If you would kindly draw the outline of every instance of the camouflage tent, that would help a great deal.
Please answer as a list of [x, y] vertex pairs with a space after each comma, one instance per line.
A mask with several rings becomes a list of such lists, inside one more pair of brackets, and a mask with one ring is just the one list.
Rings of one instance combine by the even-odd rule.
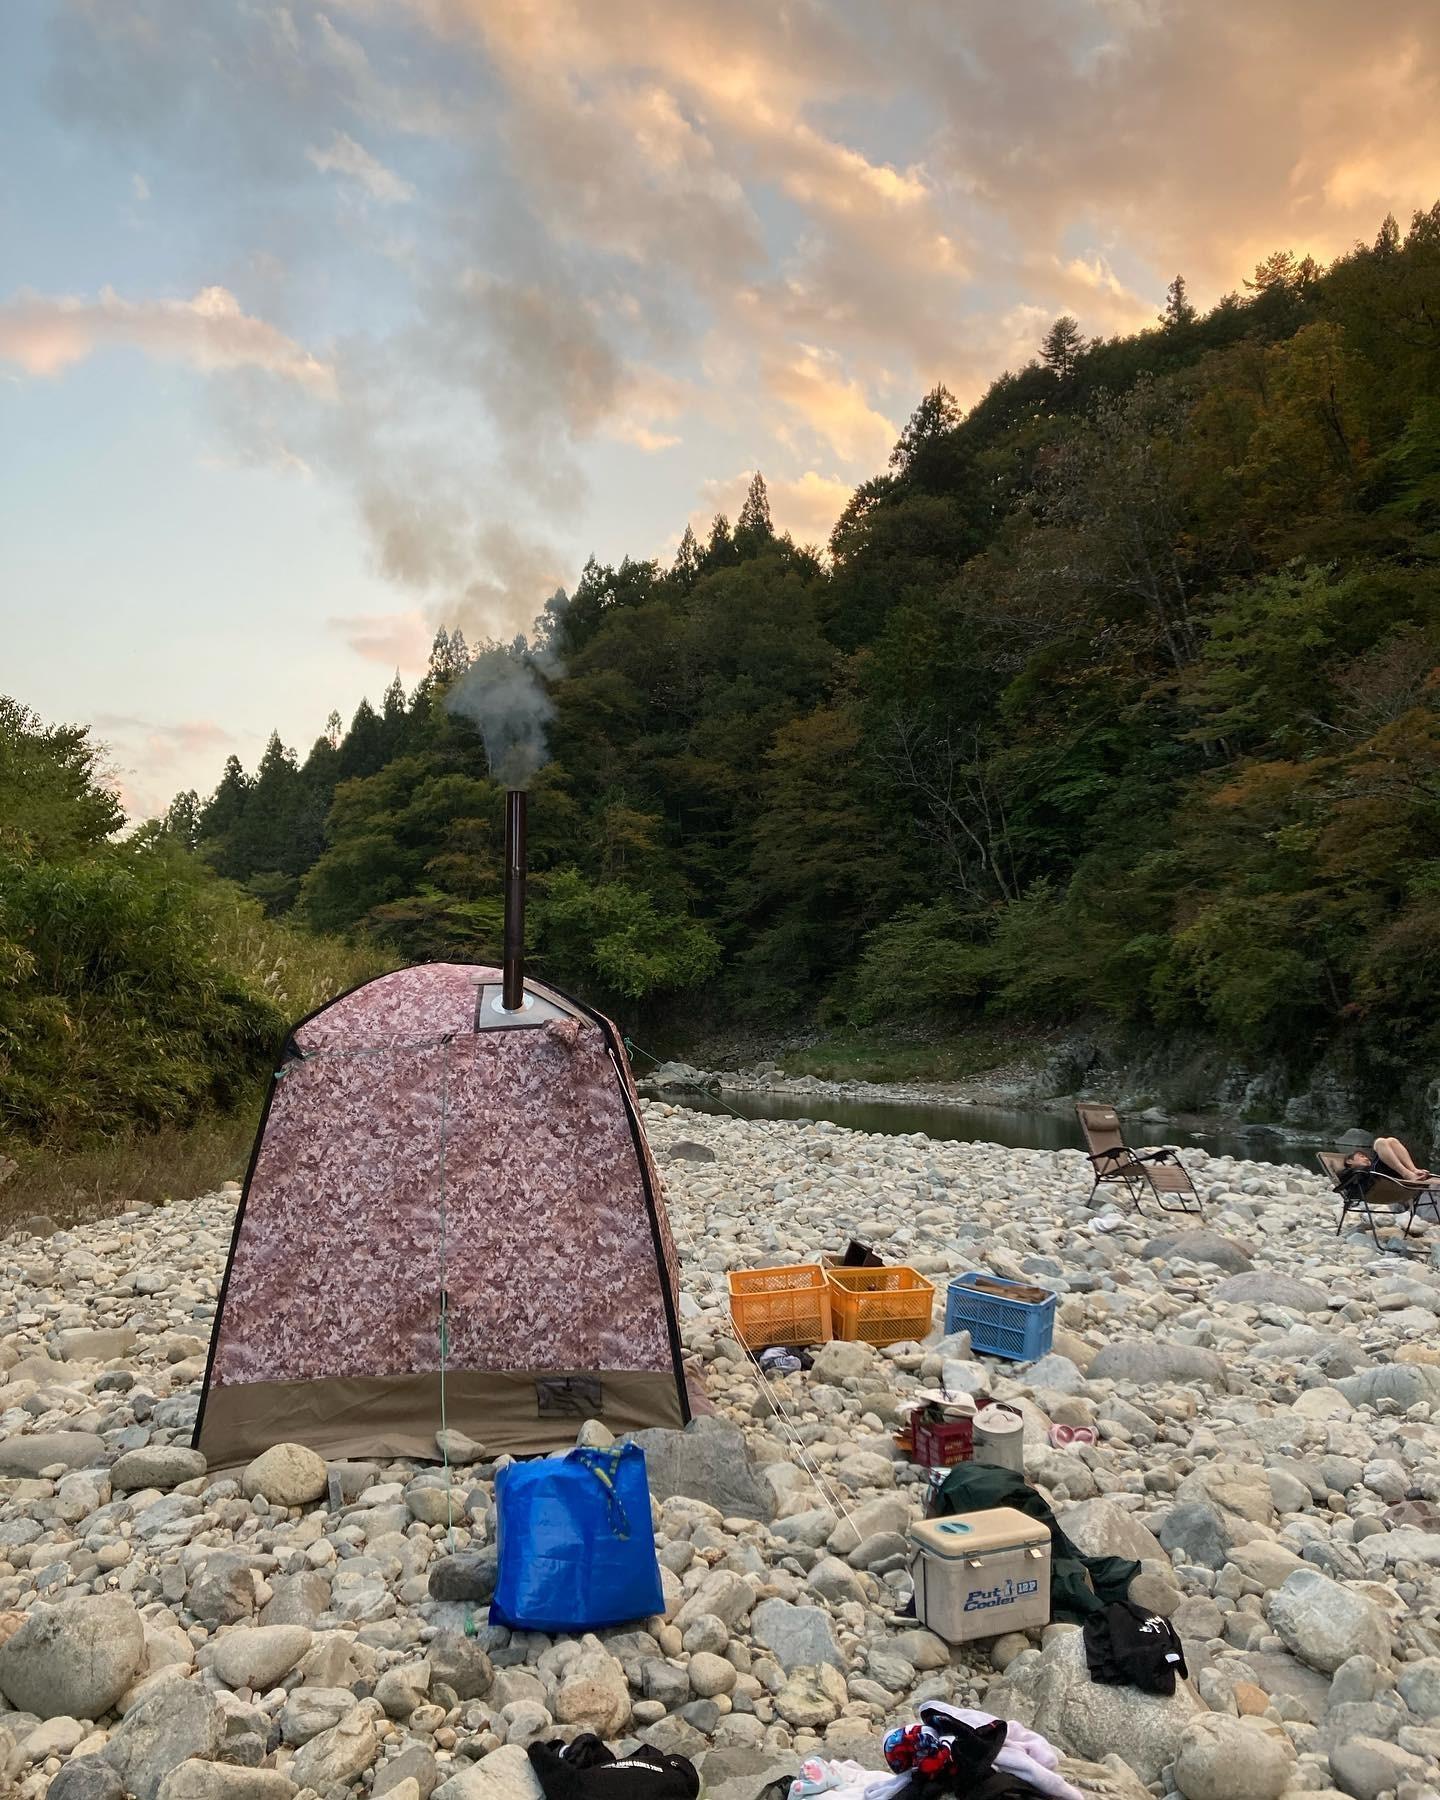
[[329, 1457], [435, 1456], [441, 1418], [495, 1452], [538, 1452], [573, 1442], [579, 1418], [594, 1415], [617, 1433], [651, 1425], [682, 1426], [689, 1418], [677, 1323], [677, 1262], [664, 1204], [614, 1026], [546, 985], [528, 983], [522, 1012], [503, 1012], [497, 969], [437, 963], [391, 973], [338, 998], [293, 1028], [272, 1085], [236, 1218], [194, 1440], [214, 1467], [233, 1466], [278, 1441], [304, 1442]]

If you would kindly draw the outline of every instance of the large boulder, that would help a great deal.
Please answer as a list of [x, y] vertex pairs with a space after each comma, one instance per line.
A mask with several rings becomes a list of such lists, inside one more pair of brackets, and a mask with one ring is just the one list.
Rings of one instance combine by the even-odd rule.
[[543, 1792], [525, 1750], [517, 1744], [506, 1744], [477, 1761], [461, 1766], [461, 1771], [434, 1790], [432, 1800], [543, 1800]]
[[1167, 1561], [1165, 1551], [1150, 1531], [1133, 1516], [1110, 1500], [1094, 1498], [1068, 1508], [1058, 1516], [1061, 1528], [1086, 1556], [1116, 1556], [1141, 1561]]
[[1420, 1402], [1434, 1404], [1440, 1400], [1440, 1367], [1408, 1364], [1383, 1364], [1335, 1381], [1333, 1385], [1354, 1406], [1377, 1406], [1382, 1399], [1390, 1401], [1403, 1411]]
[[203, 1476], [208, 1470], [203, 1453], [185, 1446], [168, 1445], [164, 1446], [146, 1446], [124, 1453], [110, 1468], [111, 1485], [118, 1493], [152, 1488], [167, 1491], [185, 1482]]
[[325, 1460], [307, 1446], [291, 1443], [273, 1445], [248, 1465], [241, 1478], [242, 1491], [250, 1499], [262, 1494], [271, 1504], [288, 1507], [309, 1505], [325, 1496], [329, 1484]]
[[695, 1419], [682, 1432], [658, 1427], [635, 1432], [634, 1440], [644, 1450], [651, 1495], [657, 1502], [679, 1496], [710, 1504], [727, 1517], [744, 1517], [768, 1523], [775, 1516], [773, 1494], [758, 1478], [750, 1462], [743, 1433], [737, 1427], [712, 1415]]
[[46, 1719], [60, 1717], [95, 1720], [107, 1713], [132, 1684], [145, 1658], [145, 1626], [129, 1598], [110, 1594], [73, 1599], [54, 1606], [38, 1602], [18, 1630], [0, 1645], [0, 1687], [15, 1707]]
[[1175, 1762], [1175, 1783], [1186, 1800], [1277, 1800], [1289, 1783], [1295, 1753], [1287, 1741], [1276, 1739], [1254, 1722], [1211, 1713], [1194, 1720], [1186, 1730]]
[[1307, 1567], [1293, 1572], [1270, 1598], [1267, 1617], [1273, 1629], [1295, 1656], [1313, 1668], [1331, 1674], [1353, 1655], [1367, 1654], [1383, 1666], [1389, 1663], [1391, 1646], [1389, 1626], [1379, 1608], [1363, 1595], [1321, 1574], [1318, 1570]]
[[100, 1753], [122, 1778], [127, 1793], [137, 1800], [157, 1800], [163, 1780], [191, 1757], [207, 1761], [215, 1757], [225, 1737], [225, 1715], [214, 1696], [195, 1683], [172, 1678], [131, 1707]]
[[379, 1703], [372, 1699], [353, 1705], [334, 1726], [309, 1739], [299, 1751], [288, 1771], [298, 1787], [312, 1788], [322, 1793], [354, 1783], [375, 1761], [379, 1753], [380, 1740], [376, 1730], [376, 1719], [383, 1713]]
[[181, 1764], [166, 1776], [159, 1789], [158, 1800], [291, 1800], [297, 1790], [287, 1774], [277, 1770], [192, 1759]]
[[1222, 1303], [1277, 1307], [1293, 1311], [1320, 1313], [1329, 1311], [1329, 1297], [1324, 1290], [1316, 1285], [1271, 1269], [1257, 1269], [1229, 1276], [1214, 1289], [1211, 1299]]
[[1226, 1365], [1218, 1353], [1195, 1346], [1157, 1339], [1109, 1343], [1096, 1356], [1086, 1374], [1089, 1381], [1112, 1380], [1149, 1386], [1172, 1383], [1184, 1385], [1195, 1382], [1217, 1387], [1225, 1386]]
[[235, 1629], [220, 1636], [215, 1644], [214, 1667], [221, 1680], [230, 1688], [245, 1687], [263, 1693], [278, 1684], [295, 1666], [310, 1647], [313, 1635], [305, 1627], [297, 1625], [274, 1625]]
[[1206, 1710], [1188, 1682], [1178, 1682], [1174, 1696], [1158, 1696], [1127, 1687], [1098, 1685], [1090, 1678], [1080, 1627], [1055, 1626], [1042, 1651], [1025, 1651], [1009, 1665], [1002, 1679], [986, 1690], [986, 1711], [1025, 1724], [1076, 1755], [1101, 1760], [1114, 1753], [1146, 1783], [1156, 1781], [1165, 1767], [1173, 1762], [1189, 1724]]
[[1181, 1481], [1175, 1495], [1179, 1504], [1208, 1504], [1255, 1525], [1270, 1525], [1277, 1514], [1265, 1469], [1257, 1465], [1223, 1460], [1204, 1462]]
[[1146, 1243], [1140, 1254], [1144, 1259], [1181, 1260], [1217, 1267], [1234, 1274], [1250, 1270], [1253, 1266], [1251, 1257], [1241, 1245], [1212, 1231], [1204, 1229], [1189, 1229], [1162, 1234]]
[[14, 1433], [0, 1436], [0, 1477], [34, 1478], [43, 1470], [56, 1465], [68, 1470], [99, 1466], [103, 1460], [105, 1447], [103, 1439], [91, 1433], [80, 1431], [56, 1431], [23, 1435]]

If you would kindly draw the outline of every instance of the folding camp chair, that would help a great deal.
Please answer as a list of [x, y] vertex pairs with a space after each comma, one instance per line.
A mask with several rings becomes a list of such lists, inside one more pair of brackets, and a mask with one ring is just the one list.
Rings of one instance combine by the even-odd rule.
[[1153, 1196], [1162, 1211], [1203, 1217], [1203, 1206], [1198, 1193], [1176, 1150], [1168, 1148], [1136, 1153], [1125, 1142], [1118, 1114], [1112, 1106], [1078, 1102], [1075, 1108], [1095, 1177], [1090, 1198], [1106, 1183], [1123, 1183], [1138, 1212], [1147, 1193]]
[[1318, 1161], [1323, 1171], [1330, 1179], [1341, 1202], [1337, 1236], [1343, 1231], [1346, 1218], [1352, 1210], [1363, 1214], [1378, 1249], [1383, 1249], [1378, 1233], [1375, 1210], [1377, 1206], [1391, 1222], [1397, 1222], [1402, 1210], [1407, 1214], [1403, 1236], [1409, 1239], [1422, 1202], [1429, 1200], [1428, 1218], [1440, 1217], [1440, 1184], [1432, 1182], [1410, 1183], [1390, 1173], [1377, 1170], [1371, 1173], [1368, 1180], [1354, 1180], [1358, 1172], [1346, 1168], [1344, 1151], [1318, 1152]]

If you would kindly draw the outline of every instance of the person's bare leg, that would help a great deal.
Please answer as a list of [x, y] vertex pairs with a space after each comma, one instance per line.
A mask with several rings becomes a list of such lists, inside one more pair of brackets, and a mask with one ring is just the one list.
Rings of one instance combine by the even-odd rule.
[[1423, 1181], [1429, 1179], [1429, 1171], [1418, 1167], [1401, 1141], [1392, 1137], [1376, 1137], [1374, 1147], [1385, 1163], [1404, 1179], [1410, 1181]]

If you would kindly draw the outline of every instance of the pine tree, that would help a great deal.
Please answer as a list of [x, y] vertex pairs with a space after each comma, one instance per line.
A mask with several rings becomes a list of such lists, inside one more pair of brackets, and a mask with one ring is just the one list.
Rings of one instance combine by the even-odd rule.
[[1159, 322], [1164, 329], [1171, 331], [1193, 324], [1197, 316], [1197, 310], [1188, 297], [1186, 282], [1183, 275], [1177, 274], [1167, 289], [1165, 309], [1159, 317]]
[[672, 578], [687, 592], [693, 587], [700, 574], [702, 558], [700, 548], [692, 528], [687, 522], [671, 571]]
[[408, 717], [405, 691], [398, 670], [385, 691], [382, 703], [382, 722], [387, 760], [400, 752], [403, 744]]
[[382, 767], [386, 759], [385, 732], [383, 722], [367, 699], [362, 699], [353, 718], [348, 732], [339, 749], [337, 772], [339, 781], [374, 774]]
[[1073, 316], [1063, 315], [1055, 321], [1041, 345], [1041, 361], [1060, 381], [1067, 381], [1074, 373], [1079, 356], [1085, 348], [1085, 341], [1078, 322]]
[[735, 534], [737, 548], [742, 547], [751, 553], [773, 539], [774, 533], [766, 485], [762, 474], [757, 470], [752, 477], [738, 519]]
[[708, 573], [720, 568], [731, 566], [738, 561], [728, 519], [723, 513], [716, 513], [703, 559], [703, 572]]
[[963, 415], [954, 395], [942, 384], [938, 384], [922, 398], [889, 456], [889, 467], [899, 475], [907, 473], [919, 454], [929, 445], [958, 427]]
[[475, 658], [468, 646], [462, 630], [457, 627], [450, 635], [450, 653], [453, 672], [456, 677], [466, 672]]
[[343, 723], [341, 715], [338, 710], [332, 709], [327, 718], [325, 728], [324, 738], [332, 750], [338, 749], [343, 733]]
[[1401, 244], [1399, 227], [1393, 213], [1387, 213], [1377, 235], [1373, 251], [1378, 257], [1389, 258], [1399, 251]]
[[197, 847], [200, 834], [201, 803], [195, 790], [188, 790], [176, 795], [169, 805], [163, 820], [164, 835], [192, 852]]
[[302, 795], [299, 772], [293, 752], [284, 745], [276, 732], [272, 732], [250, 791], [243, 824], [236, 836], [237, 859], [246, 878], [263, 873], [280, 873], [297, 877], [301, 870], [296, 839], [296, 826]]
[[250, 794], [251, 784], [237, 756], [232, 753], [227, 759], [217, 789], [201, 810], [199, 823], [201, 839], [206, 843], [208, 858], [225, 873], [222, 863], [228, 859], [228, 853], [233, 836], [242, 823]]

